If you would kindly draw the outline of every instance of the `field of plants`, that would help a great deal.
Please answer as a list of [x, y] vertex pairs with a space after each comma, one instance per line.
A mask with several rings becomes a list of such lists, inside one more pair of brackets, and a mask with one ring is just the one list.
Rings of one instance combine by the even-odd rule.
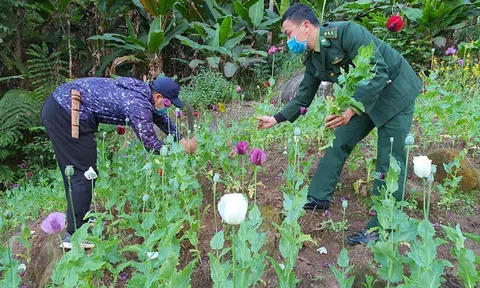
[[[363, 47], [349, 72], [342, 71], [345, 82], [319, 95], [294, 123], [284, 123], [266, 131], [257, 129], [257, 116], [276, 114], [283, 106], [280, 91], [291, 76], [302, 69], [300, 60], [288, 52], [279, 33], [279, 16], [292, 4], [288, 1], [203, 1], [184, 1], [62, 1], [40, 1], [0, 4], [19, 13], [35, 10], [34, 25], [47, 25], [37, 17], [50, 17], [55, 26], [45, 34], [53, 37], [42, 44], [32, 36], [29, 52], [31, 62], [25, 68], [3, 59], [6, 69], [0, 68], [0, 82], [7, 91], [0, 99], [0, 108], [14, 107], [18, 116], [39, 113], [35, 104], [23, 107], [20, 101], [44, 99], [61, 81], [86, 76], [89, 67], [92, 75], [151, 77], [167, 70], [187, 83], [180, 96], [194, 105], [195, 131], [188, 131], [187, 116], [170, 108], [168, 114], [186, 136], [194, 135], [199, 143], [195, 154], [188, 154], [172, 136], [165, 136], [165, 145], [159, 155], [147, 152], [129, 126], [102, 126], [97, 134], [98, 152], [97, 173], [73, 176], [91, 179], [94, 190], [92, 207], [87, 216], [95, 220], [74, 232], [71, 250], [62, 250], [59, 245], [64, 232], [66, 206], [64, 184], [44, 132], [35, 118], [15, 128], [16, 119], [0, 111], [1, 182], [0, 209], [0, 287], [385, 287], [478, 287], [480, 283], [480, 111], [480, 49], [478, 13], [479, 1], [311, 1], [312, 8], [318, 13], [325, 6], [325, 18], [331, 20], [356, 20], [401, 51], [423, 80], [423, 89], [416, 101], [414, 122], [408, 139], [390, 139], [407, 143], [407, 178], [399, 179], [401, 168], [392, 156], [389, 171], [382, 175], [375, 173], [377, 134], [375, 130], [356, 146], [346, 163], [335, 192], [333, 205], [326, 211], [304, 211], [309, 183], [318, 162], [335, 137], [331, 129], [325, 127], [325, 117], [342, 111], [352, 103], [350, 92], [360, 80], [371, 77], [370, 61], [374, 46]], [[367, 245], [350, 246], [345, 241], [346, 235], [363, 229], [369, 218], [376, 214], [380, 222], [380, 239]], [[393, 35], [386, 32], [385, 25], [393, 10], [407, 20], [404, 30]], [[396, 202], [392, 194], [398, 190], [398, 181], [405, 181], [405, 200]], [[13, 22], [0, 22], [1, 37], [12, 37]], [[386, 185], [378, 197], [372, 195], [373, 180], [382, 178]], [[167, 55], [176, 57], [192, 74], [183, 74]], [[98, 24], [81, 24], [82, 15], [93, 13]], [[95, 244], [95, 249], [85, 250], [78, 245], [86, 240]], [[82, 62], [91, 63], [81, 71], [71, 68]], [[69, 36], [64, 39], [54, 33], [67, 29]], [[125, 26], [123, 31], [110, 29], [117, 22]], [[79, 43], [87, 39], [93, 54]], [[61, 49], [52, 53], [56, 36]]]

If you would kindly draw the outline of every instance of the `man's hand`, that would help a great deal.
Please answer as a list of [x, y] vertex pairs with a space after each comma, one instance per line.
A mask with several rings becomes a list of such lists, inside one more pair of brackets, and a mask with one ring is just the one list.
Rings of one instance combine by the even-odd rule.
[[188, 140], [184, 139], [186, 138], [180, 140], [180, 142], [183, 146], [185, 150], [185, 152], [189, 154], [193, 154], [195, 151], [197, 147], [197, 144], [196, 137], [193, 137]]
[[347, 124], [350, 120], [356, 113], [350, 108], [349, 108], [343, 112], [341, 116], [336, 115], [332, 115], [328, 116], [325, 120], [326, 124], [324, 125], [328, 128], [336, 128]]
[[257, 117], [258, 123], [257, 127], [259, 128], [257, 129], [267, 129], [272, 127], [277, 124], [277, 122], [275, 118], [270, 116], [264, 116], [260, 117]]

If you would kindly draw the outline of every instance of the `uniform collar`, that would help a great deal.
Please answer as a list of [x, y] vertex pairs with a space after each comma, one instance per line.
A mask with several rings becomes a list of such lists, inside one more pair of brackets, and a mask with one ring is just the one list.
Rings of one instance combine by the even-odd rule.
[[321, 38], [323, 34], [322, 33], [322, 26], [320, 26], [318, 30], [317, 40], [316, 40], [314, 52], [320, 52], [321, 50]]

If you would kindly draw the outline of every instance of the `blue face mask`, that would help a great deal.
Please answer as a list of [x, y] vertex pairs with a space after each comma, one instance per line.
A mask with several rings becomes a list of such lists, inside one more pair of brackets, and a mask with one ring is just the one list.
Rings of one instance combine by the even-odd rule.
[[[307, 49], [307, 41], [306, 39], [301, 42], [298, 42], [296, 37], [299, 35], [297, 34], [301, 31], [298, 31], [296, 36], [293, 37], [287, 41], [287, 44], [291, 52], [295, 54], [299, 54], [304, 53]], [[302, 24], [302, 26], [301, 29], [303, 26]]]
[[155, 109], [155, 113], [158, 115], [165, 115], [167, 110], [167, 109], [168, 108], [164, 107], [160, 109]]

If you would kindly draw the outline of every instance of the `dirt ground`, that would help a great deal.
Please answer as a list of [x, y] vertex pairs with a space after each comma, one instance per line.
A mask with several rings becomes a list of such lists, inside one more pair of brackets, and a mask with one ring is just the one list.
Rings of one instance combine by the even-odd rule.
[[[336, 264], [337, 258], [342, 247], [342, 233], [323, 230], [320, 225], [326, 218], [322, 211], [307, 212], [300, 222], [303, 232], [309, 234], [315, 242], [306, 244], [300, 251], [295, 269], [296, 277], [301, 280], [296, 287], [339, 287], [330, 269], [325, 264]], [[345, 166], [340, 178], [340, 185], [334, 195], [334, 204], [330, 207], [331, 217], [335, 222], [341, 221], [342, 215], [342, 209], [339, 197], [347, 198], [349, 204], [346, 215], [349, 226], [346, 235], [363, 229], [369, 218], [369, 202], [368, 198], [355, 193], [352, 186], [355, 181], [366, 176], [366, 170], [362, 167], [352, 174]], [[277, 151], [266, 151], [269, 156], [264, 172], [258, 174], [258, 180], [265, 185], [257, 187], [257, 202], [260, 207], [269, 207], [273, 212], [273, 219], [281, 220], [282, 203], [283, 199], [278, 187], [282, 186], [284, 180], [282, 176], [287, 163], [284, 155]], [[210, 276], [210, 272], [208, 256], [210, 240], [215, 233], [213, 207], [210, 207], [199, 233], [201, 259], [192, 275], [192, 287], [204, 288], [213, 286]], [[448, 213], [434, 205], [439, 196], [434, 195], [431, 214], [431, 223], [447, 224], [453, 226], [460, 224], [462, 231], [480, 234], [480, 216], [478, 203], [473, 214], [465, 214], [462, 209]], [[373, 255], [365, 245], [357, 246], [350, 246], [346, 243], [351, 263], [363, 272], [375, 272], [378, 268], [374, 262]], [[24, 278], [24, 283], [36, 283], [35, 276], [29, 272], [38, 259], [38, 251], [48, 239], [40, 229], [40, 220], [30, 226], [38, 236], [34, 238], [31, 257], [32, 261], [27, 267], [27, 272]], [[229, 107], [224, 117], [238, 119], [251, 114], [255, 103], [237, 103]], [[263, 287], [276, 287], [276, 274], [269, 263], [262, 278]], [[443, 287], [463, 287], [454, 276], [456, 268], [447, 268]], [[204, 196], [203, 208], [214, 200], [210, 184], [204, 179], [200, 179]], [[443, 245], [438, 248], [437, 257], [456, 263], [452, 258], [449, 245]], [[273, 234], [274, 247], [269, 255], [279, 260], [278, 242], [280, 234]], [[193, 258], [189, 251], [190, 247], [185, 246], [180, 264], [182, 266]], [[480, 254], [480, 247], [468, 239], [465, 244], [477, 254]], [[420, 185], [414, 177], [409, 177], [407, 189]], [[427, 152], [431, 148], [427, 147], [416, 150], [413, 156]], [[328, 254], [321, 254], [315, 250], [323, 245], [327, 250]], [[112, 278], [107, 275], [102, 279], [107, 288]], [[374, 147], [363, 146], [365, 153], [374, 153]], [[440, 226], [436, 231], [439, 237], [445, 236]], [[315, 157], [317, 162], [321, 155], [310, 153], [308, 157]], [[476, 167], [480, 167], [479, 159], [471, 159]], [[24, 249], [16, 244], [15, 252], [20, 253]], [[264, 221], [274, 221], [264, 216]], [[420, 218], [420, 212], [413, 216]], [[309, 175], [313, 175], [313, 168]], [[34, 284], [28, 287], [36, 287]], [[122, 284], [115, 287], [123, 287]]]

